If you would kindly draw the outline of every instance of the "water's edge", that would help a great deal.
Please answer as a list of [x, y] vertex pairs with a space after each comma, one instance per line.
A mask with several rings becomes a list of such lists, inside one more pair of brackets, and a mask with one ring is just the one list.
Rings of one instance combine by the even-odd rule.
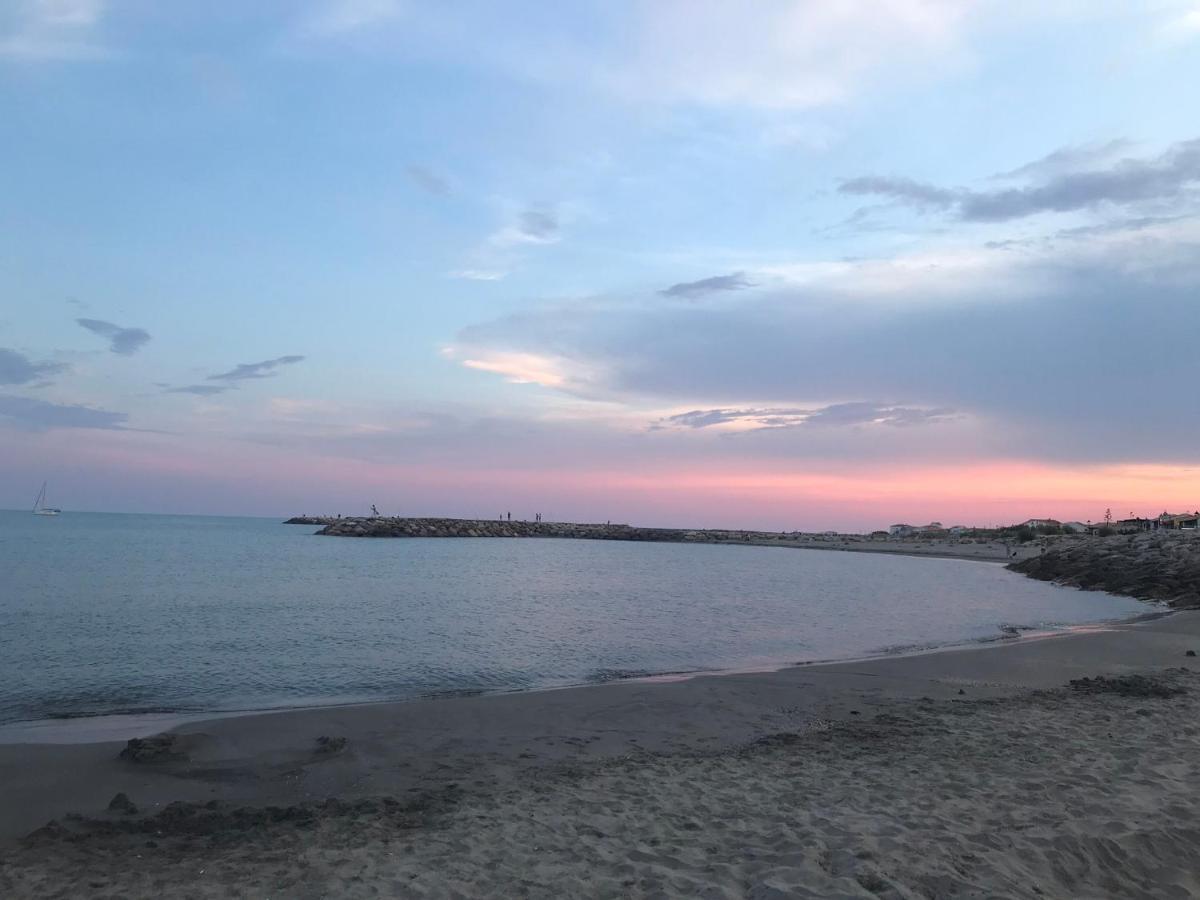
[[250, 716], [316, 710], [328, 710], [393, 704], [572, 690], [616, 684], [663, 683], [701, 677], [725, 677], [806, 668], [970, 650], [984, 650], [1026, 642], [1058, 639], [1080, 634], [1093, 633], [1169, 617], [1182, 611], [1162, 608], [1126, 618], [1087, 624], [1065, 625], [1047, 630], [1002, 626], [998, 635], [929, 645], [888, 648], [873, 654], [786, 662], [772, 665], [656, 672], [609, 670], [612, 676], [578, 682], [523, 688], [499, 689], [451, 689], [404, 697], [382, 698], [348, 702], [310, 703], [255, 708], [194, 710], [160, 707], [144, 710], [121, 710], [103, 713], [75, 714], [0, 724], [0, 744], [86, 744], [119, 741], [146, 736], [190, 724]]

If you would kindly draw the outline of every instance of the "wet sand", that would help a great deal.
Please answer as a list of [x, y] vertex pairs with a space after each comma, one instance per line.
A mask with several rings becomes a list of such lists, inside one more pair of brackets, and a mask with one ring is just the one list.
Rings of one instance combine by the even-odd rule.
[[[634, 682], [534, 693], [282, 712], [187, 724], [176, 730], [175, 760], [141, 763], [117, 759], [123, 743], [0, 746], [0, 894], [7, 897], [640, 896], [775, 897], [1194, 896], [1200, 889], [1200, 822], [1194, 802], [1200, 767], [1200, 666], [1185, 651], [1200, 648], [1200, 612], [1072, 635], [913, 656], [661, 683]], [[137, 813], [106, 810], [116, 793], [127, 794]], [[1145, 680], [1068, 683], [1100, 675]]]

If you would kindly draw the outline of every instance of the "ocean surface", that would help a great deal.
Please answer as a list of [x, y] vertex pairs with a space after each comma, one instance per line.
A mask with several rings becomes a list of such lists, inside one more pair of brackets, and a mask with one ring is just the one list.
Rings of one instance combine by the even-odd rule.
[[662, 673], [766, 667], [801, 661], [856, 657], [1000, 638], [1004, 627], [1043, 629], [1124, 619], [1151, 609], [1133, 600], [1060, 588], [977, 562], [752, 547], [532, 539], [356, 539], [315, 537], [312, 528], [263, 519], [67, 513], [55, 519], [0, 511], [0, 723], [67, 717], [163, 712], [200, 713], [406, 698], [463, 692], [535, 689]]

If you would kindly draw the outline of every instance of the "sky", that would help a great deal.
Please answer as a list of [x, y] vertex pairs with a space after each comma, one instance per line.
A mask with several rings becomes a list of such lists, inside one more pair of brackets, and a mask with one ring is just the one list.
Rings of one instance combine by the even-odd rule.
[[495, 516], [705, 527], [868, 530], [899, 522], [991, 525], [1037, 517], [1086, 520], [1200, 507], [1200, 0], [760, 0], [576, 0], [572, 3], [393, 0], [212, 0], [202, 5], [129, 0], [0, 1], [0, 507], [27, 509], [46, 480], [51, 503], [69, 510], [282, 516], [305, 513]]

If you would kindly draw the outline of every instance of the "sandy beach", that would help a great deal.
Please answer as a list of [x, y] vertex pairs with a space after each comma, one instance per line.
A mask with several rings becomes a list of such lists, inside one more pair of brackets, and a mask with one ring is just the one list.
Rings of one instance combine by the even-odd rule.
[[[1020, 639], [978, 648], [749, 674], [275, 713], [192, 723], [180, 727], [164, 761], [138, 762], [117, 758], [125, 743], [0, 746], [0, 892], [9, 897], [674, 896], [735, 897], [1188, 897], [1200, 892], [1200, 823], [1192, 798], [1200, 764], [1200, 665], [1186, 651], [1200, 648], [1200, 612], [1178, 614], [1046, 639]], [[107, 808], [119, 792], [129, 798], [123, 809]]]

